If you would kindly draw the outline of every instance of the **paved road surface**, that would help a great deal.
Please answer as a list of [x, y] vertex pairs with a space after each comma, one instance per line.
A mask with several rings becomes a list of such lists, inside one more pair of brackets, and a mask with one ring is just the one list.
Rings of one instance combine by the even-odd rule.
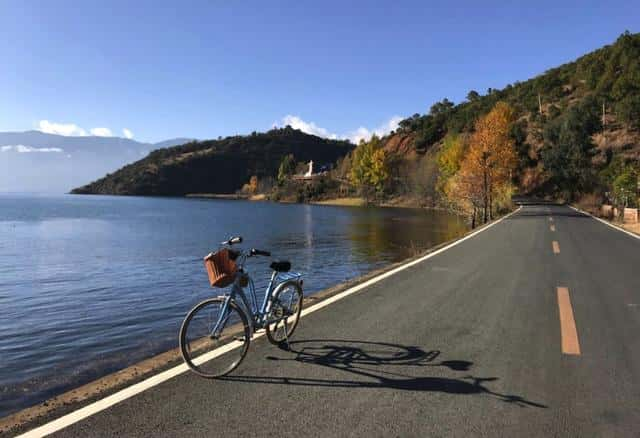
[[59, 436], [425, 436], [640, 436], [640, 241], [563, 206], [527, 206], [514, 215], [474, 237], [418, 265], [401, 272], [304, 318], [289, 352], [272, 347], [264, 338], [256, 340], [241, 368], [225, 381], [208, 381], [186, 373], [58, 432]]

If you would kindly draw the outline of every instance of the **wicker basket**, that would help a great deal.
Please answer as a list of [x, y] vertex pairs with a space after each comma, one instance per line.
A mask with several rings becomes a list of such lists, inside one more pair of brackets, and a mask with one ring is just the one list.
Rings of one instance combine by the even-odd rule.
[[211, 287], [223, 288], [233, 283], [237, 269], [236, 263], [230, 258], [230, 254], [228, 249], [223, 249], [214, 253], [211, 253], [204, 258], [204, 262], [208, 275]]

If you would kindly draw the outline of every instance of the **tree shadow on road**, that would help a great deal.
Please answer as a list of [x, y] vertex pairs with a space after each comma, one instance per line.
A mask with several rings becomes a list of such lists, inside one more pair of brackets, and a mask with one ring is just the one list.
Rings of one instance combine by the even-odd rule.
[[426, 352], [418, 347], [379, 342], [347, 340], [311, 340], [293, 341], [281, 347], [281, 351], [287, 355], [282, 357], [270, 356], [266, 358], [275, 361], [286, 361], [325, 367], [352, 375], [354, 379], [324, 379], [301, 377], [251, 376], [241, 375], [224, 377], [220, 380], [254, 383], [309, 386], [347, 388], [387, 388], [408, 391], [424, 391], [466, 395], [483, 394], [522, 407], [547, 408], [545, 405], [527, 400], [520, 396], [500, 393], [492, 390], [486, 386], [487, 382], [497, 381], [498, 377], [477, 377], [466, 375], [460, 378], [426, 377], [417, 374], [429, 367], [444, 367], [457, 372], [468, 371], [473, 366], [472, 362], [461, 360], [435, 361], [440, 355], [440, 351], [434, 350]]

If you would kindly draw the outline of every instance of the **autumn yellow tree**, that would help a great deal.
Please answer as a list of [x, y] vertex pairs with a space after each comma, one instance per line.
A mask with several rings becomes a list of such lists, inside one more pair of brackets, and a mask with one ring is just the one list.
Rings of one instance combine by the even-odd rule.
[[242, 189], [240, 190], [244, 193], [249, 194], [253, 194], [257, 193], [258, 189], [258, 177], [254, 175], [253, 174], [250, 179], [249, 183], [243, 185]]
[[389, 178], [388, 159], [386, 151], [382, 148], [378, 148], [373, 152], [371, 162], [371, 169], [369, 173], [370, 182], [379, 194], [383, 191], [386, 183]]
[[479, 220], [479, 213], [482, 209], [483, 201], [483, 195], [482, 188], [475, 173], [468, 171], [469, 167], [464, 167], [451, 178], [443, 188], [445, 196], [454, 207], [458, 210], [470, 214], [471, 218], [471, 225], [474, 229]]
[[478, 119], [475, 125], [475, 130], [470, 139], [469, 146], [464, 159], [461, 163], [456, 188], [460, 191], [459, 196], [470, 201], [475, 214], [477, 209], [481, 209], [484, 223], [492, 217], [493, 201], [498, 194], [504, 191], [506, 187], [510, 185], [512, 174], [517, 162], [513, 139], [510, 134], [510, 129], [514, 119], [514, 113], [511, 107], [503, 102], [498, 102], [488, 114]]
[[465, 147], [465, 143], [460, 135], [452, 133], [447, 135], [444, 139], [442, 146], [436, 157], [436, 161], [438, 168], [438, 175], [437, 188], [440, 195], [445, 197], [449, 202], [455, 202], [455, 198], [450, 200], [448, 195], [453, 194], [450, 187], [453, 182], [453, 177], [459, 171], [461, 162], [464, 157]]
[[372, 188], [379, 194], [383, 192], [386, 184], [389, 178], [388, 159], [386, 152], [383, 148], [380, 138], [374, 135], [368, 142], [363, 140], [359, 144], [353, 152], [351, 163], [350, 179], [353, 184], [361, 189], [365, 190]]
[[464, 152], [464, 144], [460, 135], [456, 133], [451, 133], [444, 138], [442, 147], [437, 156], [437, 162], [439, 167], [440, 173], [447, 177], [453, 176], [459, 169], [461, 160], [462, 160]]

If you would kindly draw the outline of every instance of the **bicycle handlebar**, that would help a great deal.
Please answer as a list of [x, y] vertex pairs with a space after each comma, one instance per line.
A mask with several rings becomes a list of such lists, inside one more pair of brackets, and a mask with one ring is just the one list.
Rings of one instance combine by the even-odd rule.
[[226, 245], [233, 246], [231, 245], [242, 243], [243, 239], [241, 236], [235, 236], [237, 237], [232, 237], [227, 240], [228, 241], [221, 242], [222, 245]]
[[[234, 252], [233, 260], [237, 259], [241, 255], [245, 257], [245, 258], [255, 256], [264, 256], [269, 257], [271, 256], [271, 252], [263, 250], [253, 248], [247, 252], [237, 252], [237, 254], [235, 250], [229, 250]], [[221, 242], [221, 245], [230, 246], [237, 244], [243, 243], [243, 238], [240, 236], [236, 236], [228, 239], [227, 241]]]

